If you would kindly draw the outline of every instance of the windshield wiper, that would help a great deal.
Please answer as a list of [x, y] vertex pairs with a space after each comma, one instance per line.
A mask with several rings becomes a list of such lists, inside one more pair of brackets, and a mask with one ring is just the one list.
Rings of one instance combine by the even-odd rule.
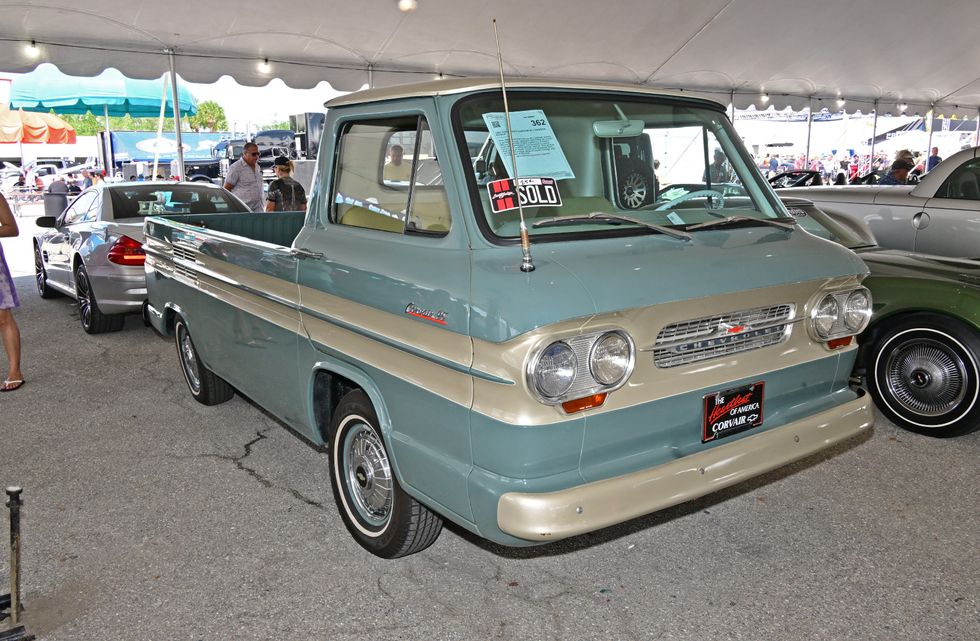
[[756, 223], [776, 227], [788, 231], [793, 231], [796, 227], [796, 220], [792, 218], [781, 218], [777, 219], [763, 218], [757, 218], [741, 215], [732, 215], [717, 220], [694, 224], [684, 228], [688, 231], [691, 231], [725, 226], [734, 224], [747, 223]]
[[587, 224], [591, 223], [600, 224], [611, 224], [615, 225], [625, 223], [633, 224], [644, 227], [679, 240], [691, 241], [691, 235], [684, 231], [639, 220], [634, 218], [597, 211], [587, 215], [571, 216], [558, 216], [539, 220], [532, 224], [532, 228], [538, 228], [571, 224]]

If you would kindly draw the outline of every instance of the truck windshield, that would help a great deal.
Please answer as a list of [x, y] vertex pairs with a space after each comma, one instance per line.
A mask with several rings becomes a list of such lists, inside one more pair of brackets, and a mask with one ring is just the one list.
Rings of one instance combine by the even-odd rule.
[[[515, 189], [510, 139], [500, 93], [483, 94], [464, 99], [456, 109], [455, 123], [459, 139], [467, 141], [467, 155], [463, 158], [477, 215], [485, 232], [500, 239], [519, 238], [518, 197], [522, 204], [529, 233], [536, 236], [609, 233], [657, 233], [658, 226], [696, 233], [739, 226], [769, 225], [768, 220], [792, 221], [759, 176], [724, 114], [711, 108], [664, 97], [599, 93], [551, 93], [509, 90], [511, 133], [521, 189]], [[478, 154], [472, 155], [473, 140], [483, 140]], [[724, 219], [724, 224], [702, 224]]]

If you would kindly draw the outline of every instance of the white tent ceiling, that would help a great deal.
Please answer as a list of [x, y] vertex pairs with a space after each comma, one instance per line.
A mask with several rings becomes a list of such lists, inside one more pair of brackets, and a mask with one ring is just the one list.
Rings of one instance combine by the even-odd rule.
[[[292, 0], [272, 3], [243, 0], [167, 0], [152, 3], [129, 0], [89, 0], [74, 2], [0, 0], [0, 71], [29, 72], [41, 62], [52, 62], [69, 75], [94, 75], [111, 66], [132, 77], [155, 78], [168, 69], [168, 50], [174, 51], [176, 71], [187, 81], [208, 83], [227, 73], [244, 85], [263, 85], [277, 76], [293, 87], [311, 87], [323, 79], [341, 91], [430, 79], [436, 74], [468, 76], [496, 74], [497, 64], [491, 20], [497, 18], [506, 75], [606, 80], [685, 90], [739, 106], [762, 105], [760, 94], [767, 92], [773, 105], [837, 109], [836, 99], [843, 96], [848, 110], [896, 111], [901, 102], [922, 113], [935, 103], [938, 112], [975, 116], [980, 105], [980, 38], [976, 37], [980, 3], [975, 0], [807, 0], [608, 0], [419, 0], [416, 12], [400, 13], [396, 0]], [[36, 59], [25, 55], [25, 44], [34, 40], [41, 54]], [[263, 74], [256, 63], [268, 58], [272, 71]]]

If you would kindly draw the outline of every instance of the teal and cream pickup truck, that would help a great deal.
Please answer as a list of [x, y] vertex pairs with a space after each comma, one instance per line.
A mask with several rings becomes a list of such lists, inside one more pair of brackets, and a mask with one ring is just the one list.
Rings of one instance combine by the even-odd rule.
[[852, 338], [864, 329], [872, 312], [865, 265], [850, 251], [800, 230], [755, 168], [719, 104], [632, 86], [523, 80], [511, 83], [467, 78], [361, 92], [331, 100], [308, 213], [191, 215], [146, 220], [148, 314], [157, 331], [174, 336], [181, 366], [193, 397], [209, 406], [229, 399], [237, 389], [328, 454], [337, 509], [355, 540], [382, 558], [408, 555], [432, 544], [447, 519], [485, 538], [510, 546], [543, 543], [592, 531], [713, 492], [817, 452], [872, 426], [870, 399], [849, 381], [857, 348]]

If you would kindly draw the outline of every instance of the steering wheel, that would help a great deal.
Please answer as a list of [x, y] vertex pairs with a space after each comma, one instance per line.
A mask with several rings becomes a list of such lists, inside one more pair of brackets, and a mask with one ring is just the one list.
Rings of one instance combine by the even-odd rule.
[[700, 197], [713, 197], [717, 199], [717, 208], [724, 208], [724, 193], [713, 189], [703, 189], [686, 193], [676, 198], [657, 206], [653, 211], [661, 211], [679, 204], [693, 198]]

